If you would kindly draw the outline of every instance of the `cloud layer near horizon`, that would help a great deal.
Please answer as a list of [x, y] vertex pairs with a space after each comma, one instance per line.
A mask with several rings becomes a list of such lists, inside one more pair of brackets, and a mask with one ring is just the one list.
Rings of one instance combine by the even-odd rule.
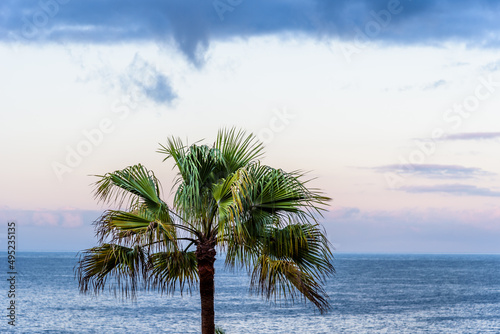
[[118, 43], [138, 41], [172, 42], [196, 65], [203, 64], [204, 53], [212, 41], [256, 36], [292, 33], [305, 35], [315, 38], [337, 38], [341, 40], [364, 42], [370, 41], [400, 44], [441, 44], [447, 41], [462, 42], [469, 46], [484, 47], [500, 47], [499, 2], [486, 0], [473, 1], [459, 0], [455, 1], [365, 0], [352, 0], [276, 1], [256, 0], [252, 1], [234, 0], [197, 1], [193, 0], [175, 1], [146, 0], [142, 2], [110, 0], [90, 0], [84, 1], [56, 0], [27, 1], [7, 0], [0, 3], [0, 39], [4, 42], [35, 42]]
[[[423, 210], [417, 209], [409, 209], [389, 211], [377, 210], [364, 210], [354, 207], [340, 207], [327, 214], [325, 225], [330, 239], [339, 252], [371, 252], [460, 253], [476, 252], [485, 253], [498, 253], [498, 237], [500, 233], [500, 229], [497, 222], [500, 217], [500, 212], [496, 210], [475, 211], [471, 210], [455, 210], [428, 208]], [[477, 240], [481, 240], [481, 244], [477, 244]]]
[[[500, 211], [496, 210], [455, 210], [430, 208], [424, 209], [405, 209], [389, 211], [379, 210], [365, 210], [355, 207], [339, 207], [326, 214], [322, 222], [327, 231], [330, 240], [336, 248], [336, 252], [447, 252], [455, 253], [464, 252], [478, 253], [499, 252], [498, 239], [500, 232], [498, 222]], [[102, 214], [102, 211], [89, 210], [18, 210], [0, 207], [0, 219], [6, 222], [13, 220], [17, 222], [20, 251], [79, 251], [97, 245], [97, 240], [94, 235], [94, 228], [91, 223]], [[482, 240], [478, 246], [476, 240]]]

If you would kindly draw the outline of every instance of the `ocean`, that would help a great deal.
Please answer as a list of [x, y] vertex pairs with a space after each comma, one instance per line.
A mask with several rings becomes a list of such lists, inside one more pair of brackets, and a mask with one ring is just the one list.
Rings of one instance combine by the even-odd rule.
[[[249, 295], [249, 277], [246, 272], [225, 270], [222, 259], [216, 260], [216, 324], [229, 333], [478, 333], [500, 333], [500, 255], [440, 255], [336, 254], [334, 262], [337, 274], [325, 284], [333, 309], [323, 316], [309, 304], [298, 301], [294, 304], [271, 304], [259, 296]], [[7, 292], [9, 288], [6, 252], [1, 253], [2, 300], [3, 318], [0, 326], [1, 332], [31, 333], [199, 333], [200, 313], [198, 292], [169, 295], [162, 295], [156, 292], [139, 291], [135, 301], [124, 300], [110, 291], [96, 297], [80, 294], [73, 270], [77, 260], [76, 253], [18, 253], [16, 259], [17, 274], [15, 287], [16, 327], [9, 325]]]

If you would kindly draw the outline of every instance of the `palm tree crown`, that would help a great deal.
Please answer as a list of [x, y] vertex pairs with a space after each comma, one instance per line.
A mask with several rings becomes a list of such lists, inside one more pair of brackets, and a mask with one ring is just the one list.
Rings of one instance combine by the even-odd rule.
[[119, 210], [107, 210], [95, 223], [99, 246], [83, 251], [76, 269], [81, 291], [98, 293], [105, 287], [108, 276], [126, 293], [134, 294], [139, 286], [169, 292], [199, 285], [201, 299], [202, 333], [214, 333], [214, 264], [216, 251], [224, 252], [226, 266], [247, 268], [251, 275], [251, 290], [261, 294], [268, 299], [303, 297], [311, 302], [323, 313], [329, 306], [322, 284], [334, 271], [329, 243], [317, 219], [321, 214], [322, 207], [329, 199], [316, 190], [307, 188], [300, 172], [288, 172], [263, 165], [259, 162], [263, 148], [253, 135], [232, 129], [219, 131], [214, 146], [192, 144], [189, 148], [178, 139], [171, 138], [158, 151], [172, 159], [179, 172], [175, 182], [176, 190], [172, 207], [160, 198], [160, 185], [154, 173], [140, 164], [100, 176], [96, 183], [95, 195], [100, 201], [119, 203]]

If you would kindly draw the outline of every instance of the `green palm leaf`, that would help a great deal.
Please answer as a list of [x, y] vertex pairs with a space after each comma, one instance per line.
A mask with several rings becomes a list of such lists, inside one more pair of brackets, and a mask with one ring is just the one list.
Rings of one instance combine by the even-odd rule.
[[231, 129], [220, 130], [217, 135], [217, 138], [214, 146], [221, 154], [223, 158], [225, 168], [227, 174], [231, 174], [239, 169], [248, 165], [262, 157], [263, 145], [257, 141], [256, 137], [252, 134], [247, 135], [243, 130], [237, 131], [235, 128]]
[[131, 212], [116, 210], [108, 210], [95, 222], [96, 228], [96, 233], [101, 243], [107, 241], [116, 242], [128, 245], [159, 245], [168, 246], [177, 242], [177, 236], [176, 225], [171, 222], [165, 222], [160, 219], [157, 221], [157, 215], [152, 215], [148, 212], [144, 210]]
[[79, 265], [77, 269], [77, 275], [79, 279], [80, 291], [85, 292], [93, 291], [96, 294], [103, 290], [109, 275], [115, 279], [115, 283], [112, 288], [120, 287], [125, 296], [130, 292], [134, 295], [141, 278], [145, 278], [148, 269], [145, 255], [140, 246], [130, 247], [126, 247], [114, 244], [104, 244], [85, 251], [80, 255]]
[[[100, 180], [96, 182], [95, 197], [104, 202], [108, 202], [112, 201], [121, 205], [125, 204], [129, 207], [136, 207], [134, 208], [144, 207], [153, 212], [161, 212], [168, 208], [160, 197], [160, 187], [159, 182], [152, 171], [150, 171], [140, 164], [100, 176]], [[124, 202], [128, 199], [128, 204]]]
[[257, 261], [251, 276], [251, 290], [260, 293], [268, 299], [274, 298], [274, 300], [281, 297], [290, 299], [293, 301], [299, 297], [305, 298], [312, 302], [322, 313], [326, 312], [329, 308], [327, 300], [327, 294], [317, 280], [307, 272], [301, 271], [297, 265], [289, 261], [274, 259], [265, 255], [261, 255]]
[[150, 275], [148, 279], [148, 283], [151, 288], [157, 289], [171, 293], [178, 287], [182, 293], [186, 285], [190, 288], [198, 282], [198, 273], [197, 262], [195, 252], [175, 251], [171, 252], [162, 252], [156, 253], [151, 256], [151, 263], [152, 265]]

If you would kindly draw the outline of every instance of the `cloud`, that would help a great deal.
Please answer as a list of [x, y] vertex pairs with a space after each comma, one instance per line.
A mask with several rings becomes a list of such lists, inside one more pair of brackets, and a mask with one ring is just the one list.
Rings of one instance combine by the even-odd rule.
[[62, 215], [62, 226], [65, 227], [73, 228], [82, 226], [84, 224], [84, 220], [82, 215], [81, 213], [71, 212], [64, 212], [60, 215]]
[[438, 80], [423, 87], [423, 90], [432, 90], [442, 86], [446, 84], [447, 82], [444, 80]]
[[168, 77], [160, 72], [148, 62], [136, 54], [126, 73], [121, 78], [121, 85], [123, 90], [129, 92], [134, 91], [134, 96], [139, 99], [143, 96], [159, 104], [171, 103], [178, 97], [171, 85]]
[[16, 231], [18, 243], [16, 247], [21, 251], [79, 251], [93, 247], [97, 244], [93, 223], [102, 213], [102, 211], [73, 209], [74, 208], [66, 208], [59, 210], [47, 210], [43, 209], [33, 210], [25, 210], [2, 207], [0, 210], [0, 220], [6, 223], [12, 221], [16, 223]]
[[[500, 234], [500, 227], [498, 223], [500, 216], [500, 210], [462, 210], [443, 208], [409, 209], [391, 210], [366, 210], [349, 207], [341, 207], [327, 213], [323, 223], [330, 239], [338, 252], [372, 252], [423, 253], [498, 253], [500, 249], [498, 241]], [[354, 211], [358, 212], [354, 215], [349, 214]]]
[[428, 44], [441, 45], [446, 41], [464, 42], [467, 46], [486, 47], [499, 47], [500, 41], [498, 18], [500, 3], [489, 0], [470, 1], [466, 0], [421, 1], [401, 0], [322, 0], [300, 1], [287, 0], [279, 1], [257, 0], [248, 1], [146, 0], [141, 1], [99, 0], [74, 1], [66, 0], [43, 0], [39, 1], [17, 0], [3, 0], [0, 6], [0, 38], [5, 42], [13, 41], [26, 42], [121, 43], [126, 42], [149, 41], [160, 43], [174, 43], [195, 66], [203, 64], [206, 51], [212, 41], [291, 33], [309, 36], [315, 38], [337, 38], [344, 41], [352, 41], [356, 38], [379, 42], [403, 45], [414, 44]]
[[480, 211], [472, 210], [462, 210], [443, 208], [433, 208], [431, 207], [422, 209], [414, 208], [407, 208], [395, 210], [370, 210], [354, 207], [339, 207], [330, 211], [325, 215], [325, 219], [330, 223], [344, 222], [357, 223], [363, 222], [369, 224], [378, 226], [382, 228], [390, 225], [397, 224], [401, 226], [412, 226], [416, 228], [420, 226], [431, 225], [437, 226], [442, 223], [447, 225], [451, 224], [474, 225], [488, 230], [492, 229], [500, 231], [500, 224], [497, 223], [500, 218], [500, 209]]
[[477, 133], [460, 133], [448, 135], [442, 138], [442, 140], [484, 140], [500, 138], [500, 132], [481, 132]]
[[420, 186], [404, 186], [397, 189], [411, 193], [444, 193], [453, 195], [464, 196], [475, 196], [496, 197], [500, 197], [500, 191], [495, 191], [488, 188], [483, 188], [472, 185], [460, 184], [448, 184], [444, 185]]
[[485, 70], [491, 72], [495, 72], [499, 70], [500, 70], [500, 60], [486, 64], [483, 68]]
[[342, 219], [354, 217], [362, 212], [359, 208], [351, 207], [344, 207], [331, 211], [329, 215], [331, 218], [338, 219]]
[[57, 226], [59, 222], [60, 218], [59, 215], [56, 214], [52, 212], [34, 212], [32, 217], [32, 221], [34, 225], [41, 226]]
[[486, 176], [492, 176], [496, 174], [484, 170], [480, 168], [468, 167], [457, 165], [422, 164], [415, 164], [410, 166], [393, 164], [394, 165], [386, 165], [373, 168], [373, 170], [383, 173], [388, 172], [394, 172], [403, 175], [409, 175], [437, 179], [465, 179]]
[[7, 208], [2, 208], [0, 211], [0, 220], [5, 221], [16, 221], [19, 225], [26, 226], [56, 228], [75, 228], [80, 227], [86, 224], [90, 225], [101, 213], [96, 211], [70, 209], [56, 210], [19, 210]]
[[[446, 80], [441, 79], [433, 82], [422, 85], [406, 85], [398, 87], [397, 90], [399, 92], [404, 92], [413, 90], [418, 89], [425, 91], [433, 90], [438, 88], [447, 84]], [[387, 92], [390, 89], [386, 89]]]

